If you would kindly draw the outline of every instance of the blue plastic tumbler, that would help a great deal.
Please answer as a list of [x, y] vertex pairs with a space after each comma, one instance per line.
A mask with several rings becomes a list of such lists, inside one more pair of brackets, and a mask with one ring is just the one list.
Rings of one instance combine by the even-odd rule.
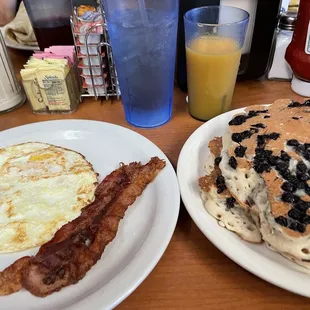
[[111, 46], [119, 81], [125, 115], [128, 122], [134, 126], [147, 128], [159, 126], [165, 123], [171, 118], [173, 97], [176, 46], [178, 15], [178, 0], [102, 0], [107, 20]]

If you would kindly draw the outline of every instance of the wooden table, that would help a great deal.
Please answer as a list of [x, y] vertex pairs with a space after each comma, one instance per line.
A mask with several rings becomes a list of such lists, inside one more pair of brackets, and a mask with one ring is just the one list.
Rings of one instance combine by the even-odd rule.
[[[178, 223], [172, 239], [163, 257], [150, 275], [117, 309], [130, 309], [262, 309], [266, 310], [285, 309], [310, 309], [310, 300], [293, 294], [272, 285], [251, 274], [230, 260], [208, 241], [193, 222], [182, 203]], [[105, 101], [101, 103], [92, 99], [85, 100], [74, 114], [68, 115], [39, 116], [33, 114], [28, 103], [14, 111], [0, 116], [0, 131], [20, 125], [48, 120], [61, 119], [85, 119], [109, 122], [129, 128], [143, 135], [158, 145], [176, 167], [179, 154], [182, 147], [186, 140], [202, 123], [189, 116], [185, 102], [185, 94], [176, 88], [175, 91], [173, 116], [170, 122], [159, 128], [153, 129], [140, 129], [130, 126], [125, 120], [124, 113], [120, 101]], [[291, 91], [289, 83], [265, 81], [266, 82], [249, 81], [237, 83], [233, 101], [233, 108], [256, 104], [270, 103], [279, 98], [291, 98], [297, 100], [302, 99]], [[14, 51], [10, 52], [17, 73], [29, 55]]]

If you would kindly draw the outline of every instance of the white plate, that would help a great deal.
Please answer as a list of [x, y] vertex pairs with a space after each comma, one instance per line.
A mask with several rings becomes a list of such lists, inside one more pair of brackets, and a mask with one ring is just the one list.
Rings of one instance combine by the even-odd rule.
[[234, 114], [243, 112], [245, 109], [239, 109], [225, 113], [216, 117], [204, 124], [191, 135], [183, 147], [179, 158], [177, 170], [182, 199], [190, 215], [198, 227], [213, 244], [227, 256], [238, 264], [254, 274], [271, 283], [285, 289], [310, 298], [310, 275], [299, 272], [304, 269], [294, 264], [280, 255], [270, 250], [263, 244], [253, 244], [243, 241], [235, 234], [218, 225], [217, 221], [205, 210], [201, 199], [197, 181], [199, 177], [204, 175], [203, 166], [209, 154], [208, 143], [216, 136], [221, 136], [227, 131], [228, 123]]
[[[36, 123], [15, 128], [0, 132], [0, 147], [31, 141], [45, 142], [69, 148], [82, 153], [93, 164], [94, 168], [100, 175], [100, 180], [109, 173], [117, 168], [120, 162], [128, 163], [134, 161], [145, 163], [154, 155], [166, 160], [167, 165], [146, 189], [143, 194], [128, 210], [125, 217], [120, 223], [117, 235], [113, 242], [108, 245], [101, 259], [86, 275], [78, 284], [69, 286], [58, 292], [44, 298], [38, 298], [23, 290], [14, 294], [0, 298], [0, 309], [31, 309], [35, 310], [50, 309], [72, 309], [77, 310], [92, 309], [110, 309], [114, 307], [130, 294], [147, 276], [155, 266], [163, 254], [172, 236], [177, 220], [179, 209], [180, 197], [177, 179], [173, 168], [168, 159], [160, 149], [144, 137], [126, 128], [102, 122], [79, 120], [62, 120]], [[29, 253], [34, 254], [35, 250], [11, 254], [0, 254], [0, 271], [16, 259]]]

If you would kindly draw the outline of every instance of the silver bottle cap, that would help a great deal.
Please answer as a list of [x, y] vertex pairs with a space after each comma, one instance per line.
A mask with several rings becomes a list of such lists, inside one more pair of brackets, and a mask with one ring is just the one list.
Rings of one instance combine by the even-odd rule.
[[288, 11], [289, 12], [282, 13], [280, 17], [278, 27], [283, 30], [289, 30], [293, 31], [295, 27], [295, 23], [297, 18], [297, 14], [296, 12], [292, 12]]

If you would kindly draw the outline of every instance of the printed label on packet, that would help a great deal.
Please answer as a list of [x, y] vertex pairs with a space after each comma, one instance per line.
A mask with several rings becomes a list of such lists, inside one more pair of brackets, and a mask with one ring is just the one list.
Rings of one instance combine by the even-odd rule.
[[309, 21], [307, 33], [306, 38], [305, 52], [306, 54], [310, 54], [310, 21]]

